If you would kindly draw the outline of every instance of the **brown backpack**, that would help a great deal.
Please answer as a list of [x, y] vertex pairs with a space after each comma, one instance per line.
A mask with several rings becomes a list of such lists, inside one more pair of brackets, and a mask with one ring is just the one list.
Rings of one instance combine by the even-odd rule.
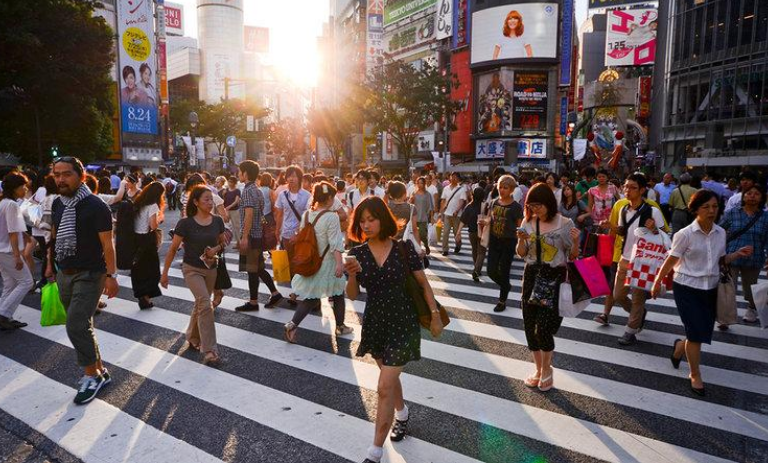
[[294, 238], [293, 251], [290, 261], [293, 273], [308, 277], [317, 273], [320, 269], [324, 258], [329, 249], [328, 245], [321, 256], [319, 252], [314, 226], [323, 215], [329, 211], [327, 210], [319, 213], [315, 219], [310, 223], [308, 221], [308, 211], [305, 215], [305, 220], [306, 224]]

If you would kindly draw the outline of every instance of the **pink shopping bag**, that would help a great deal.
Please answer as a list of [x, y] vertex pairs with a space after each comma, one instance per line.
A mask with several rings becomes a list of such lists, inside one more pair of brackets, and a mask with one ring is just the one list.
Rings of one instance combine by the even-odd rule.
[[574, 261], [577, 270], [584, 281], [593, 299], [594, 298], [609, 295], [611, 291], [601, 266], [596, 258], [593, 256]]

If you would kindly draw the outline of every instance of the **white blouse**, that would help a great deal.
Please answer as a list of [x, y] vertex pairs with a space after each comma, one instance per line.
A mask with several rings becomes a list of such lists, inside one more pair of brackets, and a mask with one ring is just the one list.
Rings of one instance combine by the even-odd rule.
[[719, 278], [719, 259], [726, 254], [726, 231], [715, 223], [709, 234], [703, 231], [695, 219], [690, 225], [679, 231], [674, 235], [670, 255], [680, 259], [674, 268], [674, 282], [696, 289], [709, 290], [717, 287]]
[[150, 220], [152, 216], [159, 213], [159, 208], [157, 204], [150, 204], [140, 209], [135, 218], [134, 228], [134, 232], [138, 234], [145, 234], [150, 232]]

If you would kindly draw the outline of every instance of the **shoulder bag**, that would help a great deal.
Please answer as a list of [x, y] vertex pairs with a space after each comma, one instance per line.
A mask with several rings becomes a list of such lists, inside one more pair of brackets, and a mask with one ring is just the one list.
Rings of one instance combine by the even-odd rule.
[[717, 290], [717, 313], [716, 320], [719, 325], [726, 325], [736, 324], [738, 321], [735, 283], [731, 277], [730, 266], [725, 263], [725, 258], [721, 256], [720, 263], [720, 275]]
[[[424, 296], [423, 289], [411, 271], [407, 256], [402, 241], [393, 243], [397, 246], [401, 259], [406, 271], [406, 292], [410, 295], [419, 320], [419, 324], [426, 329], [430, 329], [431, 325], [432, 314], [428, 304]], [[444, 307], [435, 299], [435, 304], [439, 312], [443, 328], [450, 323], [450, 319]], [[432, 333], [433, 337], [439, 337], [440, 333]]]

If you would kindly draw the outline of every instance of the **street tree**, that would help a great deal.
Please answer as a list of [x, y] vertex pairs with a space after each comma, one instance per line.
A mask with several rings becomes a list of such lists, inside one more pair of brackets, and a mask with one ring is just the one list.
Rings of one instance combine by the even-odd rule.
[[409, 165], [419, 133], [434, 126], [435, 122], [448, 121], [449, 130], [453, 128], [450, 123], [452, 116], [460, 109], [461, 103], [450, 99], [450, 89], [458, 87], [458, 81], [455, 75], [449, 75], [424, 62], [420, 68], [401, 61], [388, 61], [370, 74], [367, 82], [358, 98], [363, 108], [365, 121], [372, 124], [376, 132], [388, 132], [392, 137], [402, 158]]
[[361, 115], [356, 106], [349, 104], [334, 108], [327, 108], [311, 109], [308, 114], [308, 128], [310, 133], [323, 140], [331, 153], [333, 167], [338, 169], [341, 164], [341, 157], [344, 151], [347, 141], [352, 133], [359, 131], [361, 124]]
[[308, 134], [306, 122], [298, 118], [283, 118], [279, 122], [273, 123], [268, 126], [268, 140], [271, 145], [274, 152], [283, 156], [288, 164], [294, 164], [300, 158], [306, 154], [307, 144], [306, 139]]
[[113, 32], [103, 18], [92, 16], [97, 2], [88, 0], [38, 0], [32, 1], [12, 0], [0, 2], [0, 58], [0, 139], [0, 151], [18, 155], [25, 163], [44, 164], [50, 161], [51, 148], [56, 145], [60, 154], [76, 155], [86, 161], [109, 154], [113, 141], [112, 131], [113, 101], [117, 90], [110, 76], [111, 67], [114, 61], [113, 44]]

